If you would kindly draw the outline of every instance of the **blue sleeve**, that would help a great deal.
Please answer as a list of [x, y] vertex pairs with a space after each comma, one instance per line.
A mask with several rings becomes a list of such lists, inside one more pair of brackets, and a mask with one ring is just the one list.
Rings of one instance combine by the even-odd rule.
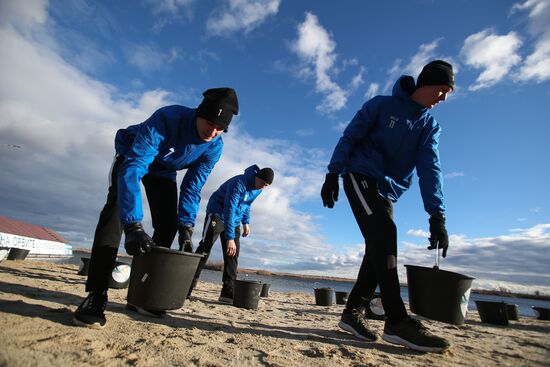
[[163, 109], [159, 109], [154, 114], [141, 124], [138, 132], [131, 146], [126, 153], [118, 175], [118, 190], [119, 210], [121, 221], [123, 225], [130, 223], [142, 221], [143, 216], [141, 190], [140, 183], [143, 176], [147, 173], [149, 165], [151, 164], [158, 153], [159, 146], [166, 136], [166, 117], [163, 112]]
[[221, 156], [223, 148], [223, 143], [220, 138], [216, 143], [205, 152], [198, 161], [189, 167], [182, 181], [180, 188], [180, 193], [178, 211], [178, 223], [185, 225], [194, 225], [201, 197], [201, 190], [215, 165], [219, 160]]
[[224, 232], [228, 240], [229, 239], [235, 239], [235, 228], [234, 230], [236, 213], [237, 212], [240, 201], [246, 192], [245, 186], [240, 180], [235, 180], [229, 184], [227, 188], [226, 193], [224, 200], [223, 219], [224, 217]]
[[248, 205], [243, 214], [242, 219], [242, 224], [249, 224], [250, 222], [250, 205]]
[[430, 215], [436, 212], [445, 212], [445, 207], [442, 189], [443, 183], [439, 153], [438, 148], [441, 129], [432, 117], [432, 124], [428, 124], [425, 128], [422, 138], [422, 144], [419, 149], [417, 157], [416, 168], [419, 179], [420, 188], [425, 210]]
[[375, 124], [379, 101], [379, 97], [374, 97], [365, 103], [361, 109], [356, 114], [344, 131], [343, 135], [339, 140], [335, 148], [330, 162], [328, 166], [328, 172], [340, 174], [346, 168], [350, 158], [351, 153], [355, 144], [356, 144], [366, 137], [371, 129]]

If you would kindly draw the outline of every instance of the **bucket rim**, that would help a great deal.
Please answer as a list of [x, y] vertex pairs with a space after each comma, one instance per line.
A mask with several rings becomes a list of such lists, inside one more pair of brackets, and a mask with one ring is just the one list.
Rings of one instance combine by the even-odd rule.
[[204, 257], [204, 255], [195, 253], [187, 252], [176, 250], [174, 250], [167, 248], [159, 246], [153, 246], [151, 247], [151, 251], [149, 254], [155, 253], [159, 253], [172, 254], [184, 256], [198, 257], [200, 258]]
[[329, 287], [317, 287], [319, 288], [314, 288], [314, 290], [327, 290], [334, 291], [334, 289]]
[[477, 279], [473, 277], [468, 275], [463, 274], [437, 268], [422, 266], [415, 265], [409, 264], [405, 264], [404, 267], [414, 269], [414, 268], [419, 269], [423, 269], [441, 272], [446, 273], [451, 275], [455, 275], [468, 279], [473, 280]]
[[256, 280], [252, 280], [240, 279], [236, 279], [235, 282], [249, 283], [252, 284], [263, 284], [261, 285], [265, 284], [261, 282], [262, 281]]

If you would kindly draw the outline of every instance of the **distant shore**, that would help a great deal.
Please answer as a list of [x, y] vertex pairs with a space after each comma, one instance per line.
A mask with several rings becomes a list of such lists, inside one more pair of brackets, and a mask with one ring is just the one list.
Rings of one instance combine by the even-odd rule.
[[[297, 279], [320, 280], [324, 280], [354, 283], [356, 279], [337, 277], [312, 275], [288, 273], [282, 272], [277, 272], [261, 269], [243, 268], [239, 268], [239, 272], [262, 275], [265, 276], [273, 276]], [[500, 290], [472, 289], [471, 292], [474, 293], [487, 295], [502, 296], [516, 298], [522, 298], [539, 300], [550, 301], [550, 295], [522, 293], [504, 292]], [[213, 271], [222, 271], [223, 267], [223, 262], [219, 261], [208, 261], [204, 268]], [[92, 250], [83, 248], [78, 248], [73, 250], [73, 253], [85, 253], [90, 254]], [[131, 261], [131, 256], [124, 254], [119, 254], [119, 258], [123, 258]], [[407, 287], [407, 283], [402, 283], [400, 287]]]

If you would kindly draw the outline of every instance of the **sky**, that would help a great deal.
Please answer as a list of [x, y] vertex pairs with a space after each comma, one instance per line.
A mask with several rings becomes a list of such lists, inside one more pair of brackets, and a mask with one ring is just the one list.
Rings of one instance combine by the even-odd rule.
[[[364, 254], [364, 242], [342, 190], [334, 209], [323, 208], [319, 193], [334, 146], [352, 117], [371, 96], [389, 94], [399, 75], [417, 76], [423, 65], [436, 58], [452, 63], [456, 72], [456, 87], [448, 100], [430, 111], [443, 128], [440, 145], [450, 249], [439, 268], [476, 277], [474, 288], [550, 294], [550, 198], [548, 194], [550, 139], [550, 2], [543, 0], [468, 0], [446, 1], [420, 0], [371, 1], [237, 0], [121, 0], [117, 1], [51, 0], [0, 0], [0, 215], [49, 227], [61, 233], [74, 247], [91, 247], [96, 222], [107, 197], [108, 174], [114, 152], [114, 134], [118, 129], [141, 122], [162, 106], [173, 104], [197, 107], [206, 88], [232, 86], [238, 93], [240, 110], [224, 137], [224, 152], [204, 187], [193, 241], [198, 245], [207, 199], [223, 182], [253, 164], [275, 169], [275, 181], [252, 205], [250, 237], [242, 239], [239, 266], [285, 272], [355, 278]], [[428, 221], [416, 181], [394, 206], [398, 235], [400, 280], [406, 281], [405, 264], [433, 266], [435, 251], [428, 251]], [[216, 244], [210, 259], [221, 260], [221, 246]], [[146, 203], [145, 229], [153, 231]]]

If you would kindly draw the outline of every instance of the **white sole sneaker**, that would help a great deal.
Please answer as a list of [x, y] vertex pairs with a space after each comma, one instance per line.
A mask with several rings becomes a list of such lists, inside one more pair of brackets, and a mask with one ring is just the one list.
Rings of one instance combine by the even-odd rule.
[[72, 321], [74, 325], [82, 327], [85, 327], [93, 329], [102, 329], [105, 327], [105, 323], [104, 325], [100, 325], [102, 324], [98, 322], [90, 324], [81, 321], [75, 317], [73, 317]]
[[131, 311], [136, 312], [142, 315], [155, 318], [162, 318], [165, 314], [165, 312], [161, 313], [157, 313], [151, 312], [140, 307], [128, 303], [126, 306], [126, 309]]
[[233, 300], [232, 298], [224, 297], [220, 296], [218, 300], [219, 302], [227, 304], [233, 304]]
[[367, 338], [359, 333], [351, 326], [342, 321], [341, 320], [338, 324], [339, 327], [343, 330], [351, 333], [356, 337], [363, 340], [368, 341], [376, 341], [376, 339]]
[[417, 351], [425, 352], [429, 352], [440, 353], [449, 348], [447, 347], [442, 348], [440, 347], [432, 347], [417, 345], [406, 340], [396, 335], [392, 335], [384, 333], [382, 339], [390, 343], [404, 346]]

